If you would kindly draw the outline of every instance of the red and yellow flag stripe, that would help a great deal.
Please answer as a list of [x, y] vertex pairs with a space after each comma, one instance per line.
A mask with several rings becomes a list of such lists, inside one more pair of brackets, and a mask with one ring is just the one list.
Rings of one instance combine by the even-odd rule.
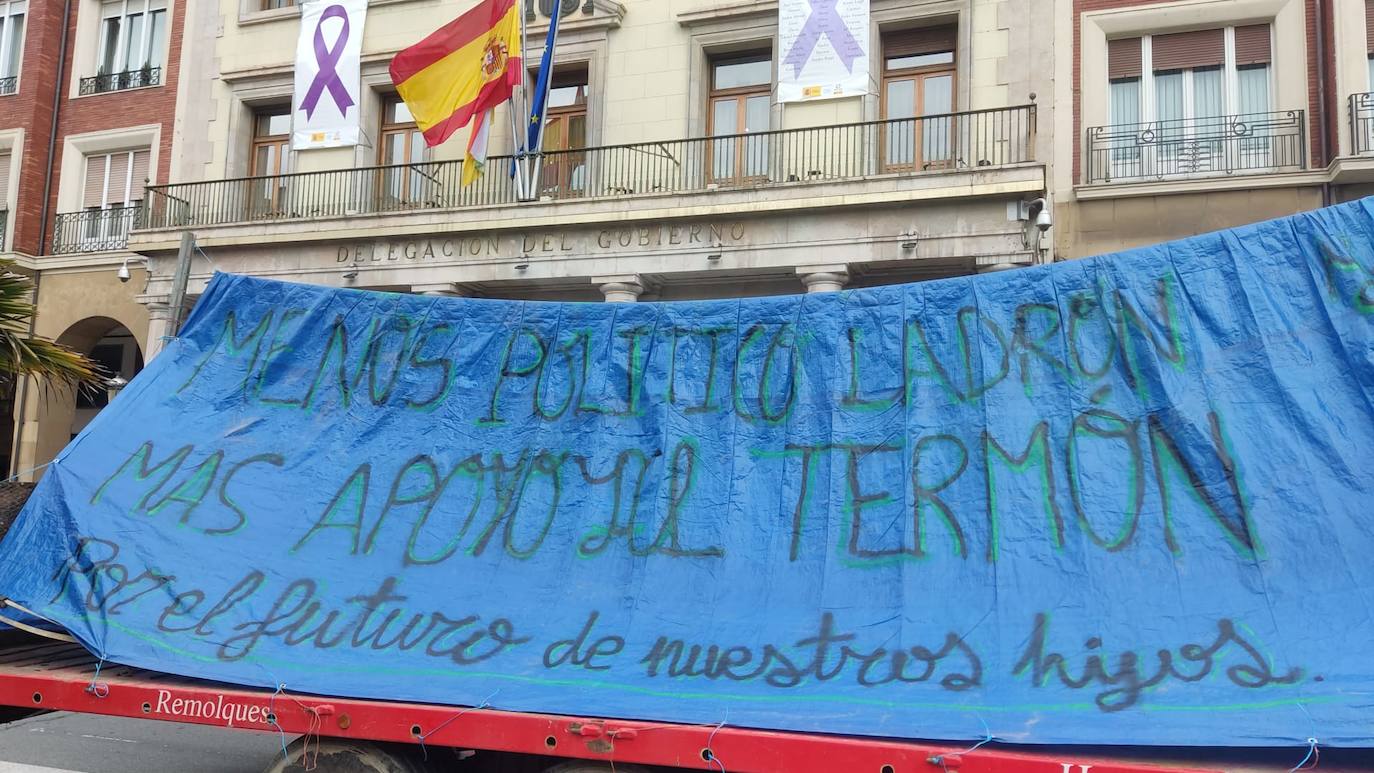
[[510, 98], [514, 86], [520, 83], [522, 72], [518, 9], [516, 0], [483, 0], [479, 4], [416, 44], [398, 53], [390, 65], [391, 78], [430, 147], [440, 144], [482, 112]]

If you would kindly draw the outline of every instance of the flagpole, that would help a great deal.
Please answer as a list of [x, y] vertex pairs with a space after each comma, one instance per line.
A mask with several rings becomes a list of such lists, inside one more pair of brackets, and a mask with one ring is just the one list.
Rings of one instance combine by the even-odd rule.
[[[528, 52], [526, 12], [521, 8], [519, 16], [521, 47], [521, 75], [519, 92], [518, 118], [513, 121], [516, 137], [513, 139], [518, 150], [516, 156], [518, 199], [522, 201], [529, 201], [535, 198], [531, 185], [528, 154], [527, 129], [526, 125], [529, 113], [528, 90], [527, 80], [528, 69], [525, 65], [525, 58]], [[513, 93], [512, 98], [512, 108], [518, 107]]]
[[555, 59], [553, 52], [556, 47], [557, 40], [561, 25], [561, 16], [562, 0], [555, 0], [554, 18], [550, 18], [550, 23], [553, 27], [552, 35], [548, 42], [550, 50], [548, 58], [550, 71], [545, 79], [543, 92], [539, 97], [539, 103], [542, 107], [539, 118], [539, 129], [534, 156], [534, 167], [531, 183], [533, 195], [537, 196], [540, 189], [543, 163], [543, 149], [547, 124], [548, 98], [554, 77]]
[[512, 132], [513, 144], [513, 158], [515, 191], [516, 201], [525, 201], [523, 177], [522, 150], [524, 139], [520, 131], [520, 120], [518, 115], [519, 111], [513, 92], [508, 101], [508, 110]]

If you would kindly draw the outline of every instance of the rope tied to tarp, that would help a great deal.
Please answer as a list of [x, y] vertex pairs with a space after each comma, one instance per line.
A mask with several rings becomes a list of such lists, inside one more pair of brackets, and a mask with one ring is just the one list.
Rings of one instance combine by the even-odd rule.
[[[415, 736], [422, 752], [423, 759], [428, 762], [428, 754], [425, 739], [442, 729], [463, 715], [490, 707], [490, 701], [500, 692], [499, 688], [483, 699], [481, 703], [461, 710], [426, 732], [416, 732]], [[418, 731], [419, 725], [415, 725]]]
[[84, 690], [97, 698], [102, 699], [109, 695], [109, 684], [98, 681], [99, 675], [105, 661], [105, 657], [101, 656], [98, 661], [90, 683]]
[[706, 761], [713, 763], [719, 768], [720, 773], [726, 773], [726, 768], [723, 762], [713, 748], [713, 742], [716, 735], [720, 730], [728, 722], [728, 707], [724, 719], [713, 728], [708, 738], [706, 746], [703, 755]]
[[[1317, 768], [1319, 764], [1319, 745], [1318, 741], [1314, 736], [1307, 739], [1308, 746], [1307, 753], [1298, 765], [1290, 769], [1289, 773], [1294, 773], [1301, 770], [1309, 770]], [[1307, 767], [1310, 760], [1311, 766]]]
[[991, 732], [985, 720], [979, 715], [979, 722], [982, 723], [984, 731], [984, 738], [965, 750], [948, 754], [942, 754], [933, 756], [927, 759], [927, 763], [934, 765], [939, 765], [943, 771], [948, 771], [946, 761], [948, 757], [959, 757], [970, 754], [987, 744], [995, 740], [994, 736]]

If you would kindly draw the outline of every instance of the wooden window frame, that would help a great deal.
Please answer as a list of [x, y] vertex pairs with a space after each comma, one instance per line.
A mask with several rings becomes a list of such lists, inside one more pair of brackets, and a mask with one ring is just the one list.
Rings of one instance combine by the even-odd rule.
[[[705, 162], [707, 179], [713, 183], [733, 185], [749, 185], [768, 179], [768, 172], [756, 175], [745, 175], [747, 150], [750, 145], [750, 139], [739, 136], [746, 134], [747, 106], [749, 99], [761, 96], [768, 98], [771, 111], [773, 90], [775, 77], [771, 75], [767, 82], [753, 85], [717, 89], [715, 81], [717, 68], [724, 65], [757, 62], [768, 62], [771, 70], [773, 63], [773, 54], [771, 49], [712, 56], [708, 62], [708, 76], [710, 80], [707, 98], [707, 137], [716, 137], [715, 106], [719, 101], [733, 98], [736, 102], [736, 126], [726, 136], [733, 135], [734, 150], [733, 175], [718, 177], [715, 173], [715, 139], [708, 140]], [[765, 138], [765, 156], [767, 150]], [[759, 133], [767, 135], [767, 131]]]
[[[382, 95], [382, 108], [377, 147], [377, 165], [386, 168], [377, 170], [375, 190], [376, 194], [375, 208], [380, 211], [423, 206], [429, 195], [428, 184], [431, 178], [428, 173], [415, 171], [410, 168], [417, 163], [410, 160], [415, 149], [414, 143], [425, 145], [416, 121], [389, 121], [392, 107], [405, 104], [398, 94], [391, 93]], [[403, 161], [399, 164], [392, 163], [387, 156], [388, 139], [393, 136], [403, 136]]]
[[[944, 53], [943, 51], [933, 51], [916, 54], [894, 54], [889, 57], [885, 43], [881, 61], [882, 74], [880, 89], [880, 114], [885, 132], [892, 128], [885, 121], [903, 119], [891, 118], [888, 111], [888, 91], [890, 83], [910, 80], [915, 83], [913, 99], [916, 114], [913, 121], [913, 139], [912, 158], [911, 162], [889, 163], [886, 157], [887, 151], [886, 137], [879, 143], [880, 165], [883, 172], [906, 172], [952, 167], [955, 162], [955, 154], [952, 147], [956, 142], [952, 141], [948, 158], [927, 162], [923, 157], [925, 121], [920, 109], [924, 99], [925, 81], [929, 78], [946, 75], [950, 76], [951, 114], [954, 110], [958, 86], [957, 63], [957, 48], [949, 48], [950, 62], [890, 70], [887, 65], [888, 59], [900, 56], [914, 56]], [[958, 120], [951, 118], [951, 138], [956, 136]]]
[[[285, 202], [287, 166], [290, 150], [290, 131], [283, 134], [259, 134], [260, 119], [276, 115], [290, 115], [290, 106], [256, 109], [252, 114], [253, 128], [250, 146], [249, 167], [249, 178], [246, 182], [245, 200], [250, 210], [250, 217], [270, 218], [282, 214]], [[258, 170], [259, 148], [277, 147], [275, 171]], [[257, 187], [270, 184], [256, 178], [275, 178], [279, 180], [278, 184], [262, 191], [265, 195], [256, 197]]]
[[[561, 163], [555, 162], [553, 182], [549, 184], [547, 161], [541, 171], [540, 188], [541, 195], [557, 198], [578, 198], [586, 195], [588, 158], [586, 152], [587, 123], [589, 119], [590, 81], [588, 68], [583, 64], [555, 70], [550, 90], [572, 86], [581, 86], [583, 90], [583, 99], [571, 105], [547, 108], [545, 112], [544, 140], [548, 139], [548, 125], [555, 118], [569, 123], [574, 118], [581, 116], [583, 120], [583, 146], [557, 149]], [[574, 173], [579, 167], [582, 171], [582, 178], [580, 187], [574, 187]], [[542, 150], [550, 151], [546, 144]], [[563, 137], [568, 136], [565, 128]]]

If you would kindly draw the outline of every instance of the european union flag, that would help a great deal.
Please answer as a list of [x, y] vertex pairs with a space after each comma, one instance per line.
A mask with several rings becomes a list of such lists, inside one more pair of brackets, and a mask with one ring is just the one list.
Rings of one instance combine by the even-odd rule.
[[544, 127], [544, 113], [553, 75], [553, 58], [562, 8], [562, 2], [554, 3], [555, 10], [550, 21], [536, 85], [534, 99], [529, 122], [527, 148], [531, 153], [540, 148], [541, 135]]

